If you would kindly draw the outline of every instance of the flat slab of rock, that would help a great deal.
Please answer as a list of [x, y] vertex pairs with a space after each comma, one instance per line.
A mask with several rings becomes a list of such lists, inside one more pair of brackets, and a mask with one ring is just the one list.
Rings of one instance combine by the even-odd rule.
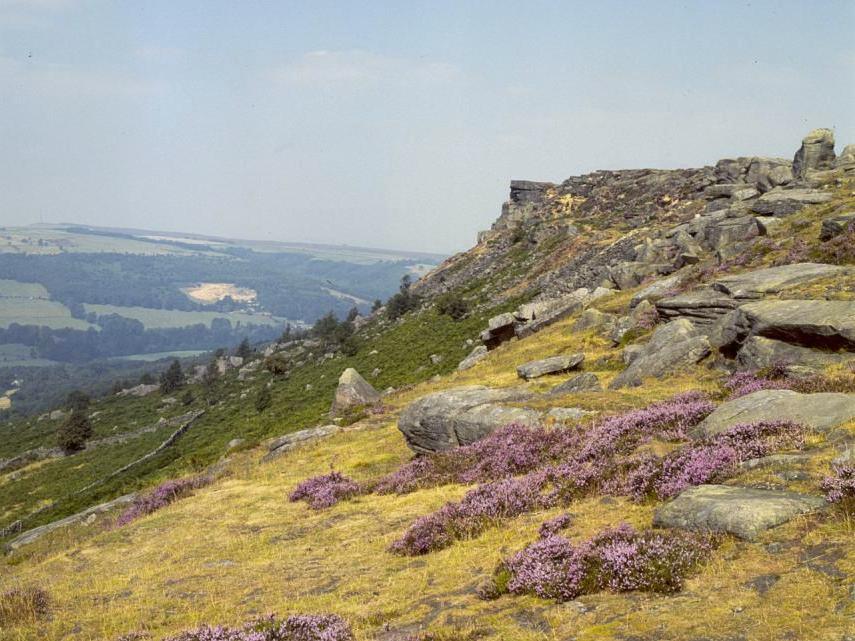
[[786, 522], [798, 515], [821, 509], [826, 503], [823, 497], [799, 494], [791, 492], [718, 485], [702, 485], [687, 490], [671, 501], [658, 508], [654, 516], [654, 525], [695, 530], [730, 533], [747, 540], [753, 540], [762, 532]]
[[762, 390], [722, 403], [698, 425], [697, 431], [706, 436], [717, 434], [737, 424], [759, 421], [791, 420], [820, 431], [828, 431], [850, 420], [855, 419], [855, 394], [830, 393], [803, 394], [790, 390]]
[[844, 364], [855, 361], [855, 353], [849, 352], [833, 352], [805, 347], [759, 336], [750, 336], [744, 342], [736, 356], [740, 368], [751, 370], [763, 369], [782, 363], [816, 369], [821, 369], [831, 365]]
[[471, 353], [458, 364], [457, 371], [464, 371], [471, 368], [486, 357], [488, 353], [487, 347], [483, 345], [474, 347]]
[[832, 199], [832, 193], [811, 189], [780, 189], [776, 188], [764, 194], [752, 203], [751, 208], [753, 212], [764, 215], [785, 216], [791, 215], [808, 205], [824, 203]]
[[353, 368], [347, 368], [340, 376], [333, 403], [330, 412], [331, 416], [335, 416], [352, 408], [376, 403], [381, 397], [380, 393], [372, 386]]
[[594, 373], [588, 372], [579, 374], [552, 388], [547, 394], [550, 396], [560, 396], [572, 393], [588, 392], [595, 391], [602, 391], [602, 386], [598, 378]]
[[846, 232], [851, 225], [855, 225], [855, 212], [850, 212], [835, 216], [823, 220], [819, 238], [823, 242], [831, 239]]
[[531, 380], [545, 375], [556, 374], [566, 372], [576, 368], [584, 361], [584, 354], [580, 353], [574, 353], [576, 354], [556, 356], [526, 363], [517, 367], [517, 373], [519, 377], [527, 380]]
[[785, 341], [810, 347], [817, 347], [830, 350], [845, 349], [855, 351], [855, 301], [799, 300], [765, 300], [742, 305], [739, 311], [750, 326], [752, 334]]
[[645, 377], [662, 377], [684, 367], [695, 364], [710, 354], [712, 348], [707, 338], [698, 334], [693, 324], [688, 319], [678, 319], [657, 328], [650, 340], [625, 369], [610, 384], [610, 389], [618, 389], [623, 387], [640, 385]]
[[295, 448], [297, 445], [322, 438], [338, 432], [341, 428], [336, 425], [333, 424], [300, 430], [275, 438], [267, 443], [268, 452], [262, 460], [267, 461]]
[[541, 416], [539, 412], [522, 408], [505, 407], [497, 404], [507, 402], [518, 402], [533, 398], [533, 393], [521, 387], [499, 389], [476, 386], [470, 386], [448, 390], [427, 395], [413, 402], [402, 411], [398, 420], [398, 426], [410, 448], [417, 453], [442, 451], [477, 441], [499, 427], [515, 422], [538, 423]]
[[818, 279], [843, 275], [849, 271], [847, 267], [817, 263], [797, 263], [746, 272], [717, 279], [713, 285], [715, 289], [737, 299], [744, 299], [761, 298], [765, 295], [779, 292], [784, 289], [795, 285], [807, 283]]
[[656, 309], [662, 317], [670, 319], [679, 318], [686, 318], [701, 325], [714, 323], [718, 319], [738, 307], [739, 303], [730, 296], [712, 288], [700, 288], [689, 292], [660, 300], [656, 304]]

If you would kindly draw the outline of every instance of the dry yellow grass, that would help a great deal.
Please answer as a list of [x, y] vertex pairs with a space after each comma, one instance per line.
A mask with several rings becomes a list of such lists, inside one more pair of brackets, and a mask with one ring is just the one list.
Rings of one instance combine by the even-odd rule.
[[[507, 597], [485, 602], [475, 597], [476, 586], [491, 573], [499, 559], [534, 539], [540, 522], [559, 511], [530, 514], [496, 526], [478, 538], [420, 558], [401, 558], [385, 550], [411, 521], [464, 494], [464, 486], [445, 486], [402, 496], [368, 496], [319, 512], [287, 502], [287, 495], [299, 481], [334, 468], [360, 480], [388, 472], [411, 457], [394, 423], [396, 409], [427, 392], [466, 384], [516, 385], [515, 365], [528, 359], [581, 350], [587, 354], [586, 367], [607, 383], [617, 370], [608, 366], [618, 353], [593, 333], [572, 333], [572, 318], [539, 333], [537, 339], [506, 343], [473, 369], [415, 387], [390, 399], [391, 413], [261, 465], [258, 451], [242, 452], [229, 463], [230, 474], [190, 497], [119, 530], [79, 527], [59, 533], [7, 559], [0, 567], [0, 590], [19, 584], [44, 586], [54, 598], [53, 616], [47, 621], [1, 630], [0, 639], [12, 641], [73, 639], [107, 641], [134, 630], [149, 630], [155, 638], [206, 622], [235, 624], [262, 613], [335, 612], [350, 620], [359, 640], [382, 638], [386, 631], [480, 632], [485, 639], [530, 641], [648, 639], [840, 640], [855, 617], [849, 585], [855, 573], [854, 523], [836, 514], [801, 518], [769, 532], [754, 544], [728, 540], [681, 593], [670, 596], [607, 593], [585, 596], [573, 603], [559, 604], [528, 597]], [[685, 388], [714, 387], [715, 376], [703, 367], [621, 393], [589, 393], [572, 398], [572, 404], [604, 411], [642, 405]], [[568, 510], [577, 516], [567, 535], [577, 541], [624, 520], [639, 527], [649, 527], [655, 506], [605, 498], [591, 498], [574, 503]], [[762, 575], [779, 576], [764, 595], [748, 583]], [[547, 389], [555, 380], [532, 383], [535, 389]]]

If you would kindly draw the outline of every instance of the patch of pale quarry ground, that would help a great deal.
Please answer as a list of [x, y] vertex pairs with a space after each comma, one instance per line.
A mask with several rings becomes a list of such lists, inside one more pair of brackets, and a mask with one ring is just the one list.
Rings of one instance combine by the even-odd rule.
[[232, 283], [212, 283], [204, 282], [193, 286], [182, 288], [182, 291], [190, 298], [195, 301], [206, 304], [214, 303], [224, 299], [228, 296], [237, 302], [252, 302], [256, 300], [257, 296], [257, 292], [251, 288], [239, 287]]

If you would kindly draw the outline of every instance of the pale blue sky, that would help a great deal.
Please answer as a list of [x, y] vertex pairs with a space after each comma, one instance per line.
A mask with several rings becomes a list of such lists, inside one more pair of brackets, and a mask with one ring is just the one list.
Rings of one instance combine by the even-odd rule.
[[295, 241], [324, 242], [449, 252], [472, 246], [476, 232], [495, 220], [511, 178], [560, 181], [570, 175], [606, 168], [699, 166], [726, 156], [755, 154], [792, 156], [804, 132], [818, 126], [834, 128], [840, 149], [855, 138], [855, 2], [465, 2], [327, 2], [32, 0], [0, 0], [0, 225], [66, 221]]

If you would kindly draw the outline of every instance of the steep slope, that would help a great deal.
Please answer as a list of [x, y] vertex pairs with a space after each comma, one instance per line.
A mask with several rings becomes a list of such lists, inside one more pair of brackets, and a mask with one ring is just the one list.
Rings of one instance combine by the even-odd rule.
[[[378, 313], [361, 327], [355, 356], [343, 356], [306, 341], [271, 347], [271, 358], [281, 355], [288, 378], [262, 370], [227, 373], [215, 403], [158, 471], [128, 479], [92, 501], [113, 496], [153, 479], [201, 469], [226, 452], [230, 438], [248, 438], [210, 470], [214, 482], [158, 511], [116, 528], [114, 511], [56, 531], [6, 557], [0, 592], [19, 586], [40, 586], [51, 594], [51, 617], [24, 616], [1, 632], [11, 639], [114, 639], [134, 631], [158, 639], [205, 622], [235, 625], [261, 613], [336, 613], [348, 621], [358, 639], [840, 639], [850, 632], [855, 605], [850, 592], [855, 569], [850, 486], [830, 465], [850, 466], [855, 432], [852, 307], [855, 294], [852, 160], [846, 153], [831, 161], [825, 134], [808, 136], [794, 163], [772, 159], [738, 159], [700, 170], [601, 172], [555, 185], [516, 183], [500, 220], [475, 248], [446, 262], [416, 286], [422, 305], [395, 322]], [[521, 389], [515, 400], [477, 404], [475, 415], [438, 404], [440, 423], [421, 422], [418, 429], [483, 429], [489, 436], [472, 447], [413, 459], [402, 433], [412, 430], [413, 402], [472, 385]], [[353, 365], [379, 388], [396, 385], [377, 406], [355, 409], [348, 419], [285, 452], [257, 445], [262, 438], [324, 423], [340, 372]], [[569, 511], [569, 527], [546, 539], [554, 556], [537, 557], [540, 586], [565, 585], [573, 565], [553, 566], [570, 545], [595, 551], [603, 531], [621, 544], [588, 559], [582, 588], [557, 593], [531, 588], [514, 555], [539, 539], [542, 524]], [[676, 544], [698, 562], [655, 565], [654, 579], [640, 539], [627, 542], [610, 530], [623, 522]], [[345, 475], [325, 510], [287, 499], [300, 482], [333, 471]], [[579, 353], [585, 358], [574, 370], [522, 381], [516, 367], [531, 361]], [[153, 420], [163, 399], [154, 396], [134, 401], [110, 400], [104, 412], [148, 411], [141, 423]], [[462, 371], [453, 371], [485, 326], [490, 340], [502, 326], [511, 328]], [[522, 407], [546, 428], [519, 426], [503, 433], [503, 411]], [[453, 299], [465, 300], [475, 310], [460, 322], [436, 311]], [[3, 476], [1, 489], [40, 475], [39, 464]], [[270, 383], [272, 407], [260, 416], [246, 405]], [[693, 527], [717, 532], [708, 549], [695, 546]], [[46, 476], [16, 494], [38, 496]], [[421, 535], [425, 548], [406, 547], [411, 532]], [[717, 497], [733, 496], [721, 516]], [[747, 416], [737, 435], [726, 430]], [[694, 507], [700, 491], [707, 507]]]

